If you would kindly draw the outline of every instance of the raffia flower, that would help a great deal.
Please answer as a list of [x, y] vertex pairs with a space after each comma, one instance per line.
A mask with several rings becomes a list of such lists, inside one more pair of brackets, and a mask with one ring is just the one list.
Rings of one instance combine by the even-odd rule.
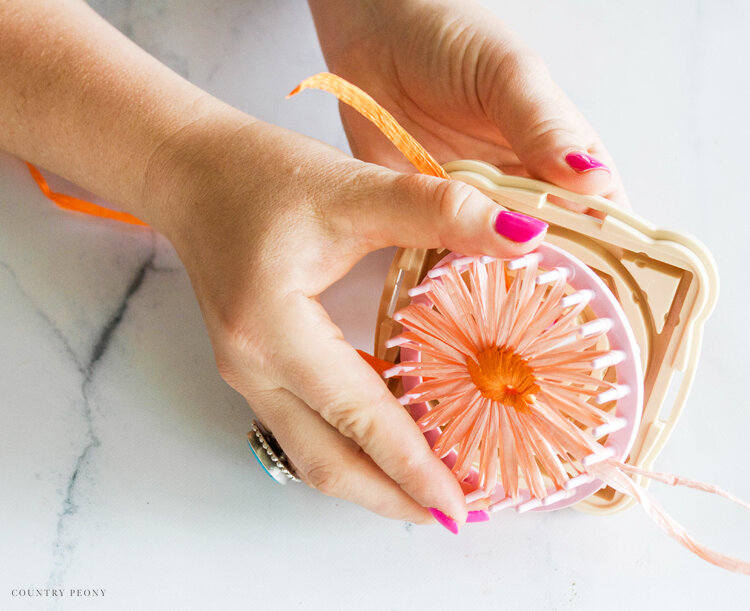
[[601, 348], [611, 324], [604, 319], [584, 321], [582, 315], [591, 297], [591, 291], [570, 292], [563, 269], [540, 271], [538, 256], [533, 254], [511, 262], [487, 258], [457, 258], [432, 270], [424, 283], [412, 291], [413, 302], [394, 316], [406, 329], [388, 345], [400, 345], [403, 361], [385, 375], [419, 376], [419, 382], [400, 399], [404, 404], [430, 403], [430, 409], [416, 421], [423, 431], [438, 431], [433, 450], [442, 458], [454, 453], [453, 471], [461, 482], [468, 478], [488, 496], [500, 482], [508, 499], [517, 502], [526, 489], [530, 498], [546, 504], [560, 499], [569, 490], [591, 479], [585, 468], [612, 455], [600, 442], [602, 437], [623, 425], [620, 420], [599, 406], [614, 397], [618, 387], [595, 373], [617, 363], [623, 354]]

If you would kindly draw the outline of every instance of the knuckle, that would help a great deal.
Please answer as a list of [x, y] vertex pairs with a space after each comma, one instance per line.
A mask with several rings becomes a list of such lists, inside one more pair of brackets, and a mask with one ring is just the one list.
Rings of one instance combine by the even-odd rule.
[[424, 470], [427, 465], [427, 460], [431, 457], [426, 457], [420, 453], [401, 454], [396, 463], [398, 466], [398, 472], [393, 474], [394, 480], [402, 487], [406, 489], [411, 489], [424, 483]]
[[323, 410], [322, 416], [327, 421], [343, 435], [348, 438], [351, 439], [361, 447], [366, 446], [374, 437], [376, 425], [374, 421], [365, 411], [361, 406], [353, 402], [351, 403], [338, 403], [332, 404]]
[[214, 351], [215, 361], [219, 374], [223, 380], [233, 388], [238, 389], [239, 383], [238, 368], [234, 365], [234, 360], [229, 357], [225, 352], [215, 349]]
[[469, 212], [473, 202], [475, 201], [477, 194], [474, 188], [465, 183], [458, 181], [446, 181], [438, 187], [438, 191], [437, 195], [438, 199], [440, 216], [451, 224], [460, 223]]
[[575, 142], [580, 139], [577, 133], [566, 119], [560, 116], [545, 116], [540, 118], [531, 125], [527, 132], [527, 137], [529, 145], [532, 150], [539, 150], [542, 154], [545, 150], [545, 144], [557, 141], [566, 141]]
[[333, 464], [329, 462], [320, 462], [312, 465], [305, 473], [303, 479], [311, 487], [328, 496], [333, 496], [342, 497], [346, 495], [347, 489], [346, 479], [343, 471], [340, 465]]
[[214, 357], [219, 374], [229, 385], [238, 390], [243, 391], [247, 378], [257, 376], [257, 374], [270, 371], [270, 366], [275, 360], [273, 352], [267, 339], [261, 336], [257, 330], [257, 325], [249, 324], [245, 321], [223, 322], [217, 332], [213, 334]]
[[358, 160], [346, 160], [337, 170], [337, 181], [328, 191], [336, 195], [328, 195], [316, 213], [331, 234], [359, 238], [362, 232], [381, 211], [379, 207], [371, 205], [381, 197], [385, 177], [390, 175], [390, 171], [380, 167], [364, 163]]
[[441, 188], [442, 183], [451, 181], [438, 180], [434, 177], [422, 174], [397, 174], [392, 178], [394, 190], [398, 200], [413, 202], [416, 204], [424, 205], [432, 202], [436, 195], [436, 190]]

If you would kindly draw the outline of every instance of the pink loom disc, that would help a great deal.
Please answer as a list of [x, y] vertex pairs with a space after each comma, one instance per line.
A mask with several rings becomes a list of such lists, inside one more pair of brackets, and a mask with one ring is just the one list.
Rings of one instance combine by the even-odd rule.
[[[551, 244], [543, 243], [534, 252], [541, 256], [540, 269], [552, 270], [556, 267], [565, 267], [570, 273], [566, 282], [577, 291], [587, 289], [593, 291], [594, 295], [588, 305], [598, 318], [609, 318], [614, 324], [607, 334], [611, 350], [621, 350], [627, 357], [615, 367], [618, 385], [626, 385], [629, 389], [629, 393], [616, 401], [615, 415], [627, 421], [626, 427], [609, 434], [605, 446], [614, 450], [614, 460], [625, 461], [635, 440], [641, 418], [643, 401], [643, 375], [640, 356], [640, 351], [629, 323], [619, 303], [610, 290], [590, 268], [574, 256]], [[550, 505], [537, 507], [537, 511], [558, 509], [574, 504], [593, 494], [603, 487], [603, 483], [596, 479], [573, 490], [572, 496]], [[401, 347], [401, 361], [420, 361], [420, 352], [412, 348]], [[422, 377], [403, 374], [403, 386], [406, 394], [422, 381]], [[415, 421], [430, 409], [425, 402], [411, 404], [411, 413]], [[507, 496], [499, 481], [491, 497], [491, 502], [498, 502]], [[451, 253], [439, 261], [433, 269], [448, 265], [463, 255]], [[429, 299], [423, 293], [412, 297], [411, 303], [430, 305]], [[455, 462], [457, 454], [454, 449], [442, 460], [451, 468]], [[439, 433], [433, 430], [425, 432], [426, 440], [433, 446]], [[477, 481], [477, 472], [474, 468], [464, 481], [472, 483]]]

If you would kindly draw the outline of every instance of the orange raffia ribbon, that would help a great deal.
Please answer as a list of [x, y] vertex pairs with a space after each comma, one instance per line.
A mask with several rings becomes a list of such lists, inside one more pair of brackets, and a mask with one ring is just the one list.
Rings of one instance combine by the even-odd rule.
[[361, 350], [357, 350], [357, 352], [360, 356], [364, 360], [380, 375], [381, 375], [387, 370], [393, 367], [394, 363], [376, 357], [366, 352]]
[[377, 126], [380, 130], [417, 169], [422, 173], [445, 179], [450, 179], [448, 175], [434, 158], [397, 122], [395, 118], [364, 91], [342, 78], [330, 73], [319, 73], [302, 81], [287, 97], [288, 98], [307, 88], [319, 89], [333, 94], [341, 101], [353, 108]]
[[146, 223], [128, 213], [112, 210], [84, 200], [65, 194], [57, 192], [51, 190], [46, 180], [35, 166], [28, 162], [25, 162], [33, 178], [45, 196], [62, 208], [95, 216], [112, 219], [122, 222], [142, 226], [148, 226]]

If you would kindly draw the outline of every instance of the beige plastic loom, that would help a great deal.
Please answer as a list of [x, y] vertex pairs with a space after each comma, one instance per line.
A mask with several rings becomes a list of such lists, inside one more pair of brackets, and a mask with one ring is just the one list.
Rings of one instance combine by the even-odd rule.
[[[528, 214], [549, 223], [547, 241], [564, 249], [586, 263], [609, 287], [622, 306], [636, 337], [644, 371], [644, 408], [635, 443], [627, 460], [629, 464], [650, 470], [675, 426], [683, 408], [696, 371], [705, 321], [713, 309], [718, 295], [718, 273], [713, 258], [702, 244], [686, 234], [657, 228], [647, 221], [601, 197], [577, 194], [541, 181], [505, 175], [488, 163], [466, 160], [447, 163], [444, 167], [451, 177], [472, 185], [506, 208]], [[420, 283], [428, 270], [446, 253], [442, 250], [399, 249], [389, 270], [380, 304], [375, 341], [375, 356], [390, 361], [396, 361], [398, 348], [385, 349], [385, 341], [401, 332], [401, 325], [392, 319], [393, 313], [409, 303], [408, 290]], [[589, 513], [605, 514], [627, 508], [634, 500], [607, 487], [577, 504], [577, 508]], [[596, 210], [602, 218], [574, 211], [560, 205], [561, 200]], [[399, 379], [390, 379], [391, 390], [398, 393]]]

